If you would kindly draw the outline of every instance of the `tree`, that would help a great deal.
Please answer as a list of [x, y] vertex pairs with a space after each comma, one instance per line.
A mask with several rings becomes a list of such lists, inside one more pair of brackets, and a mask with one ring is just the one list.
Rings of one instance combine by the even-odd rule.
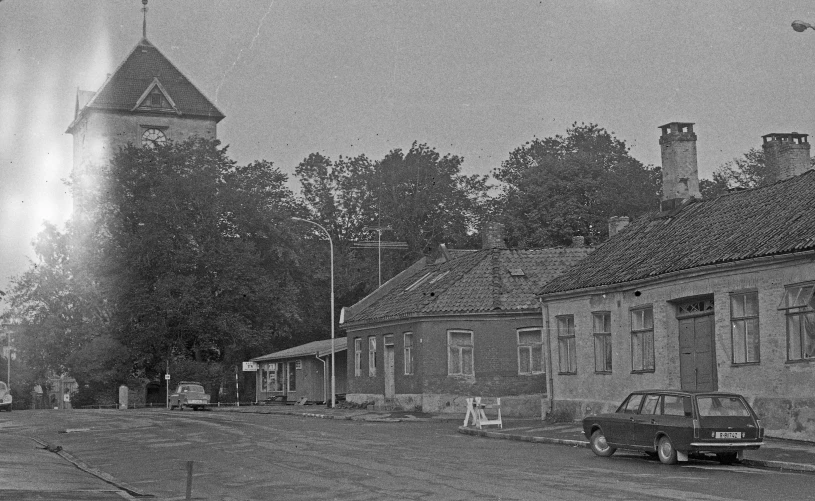
[[[69, 224], [65, 232], [60, 232], [54, 225], [47, 223], [33, 243], [37, 259], [25, 273], [12, 279], [12, 288], [9, 294], [9, 311], [4, 315], [20, 323], [17, 344], [22, 360], [29, 369], [30, 378], [29, 385], [37, 384], [47, 390], [49, 377], [70, 373], [82, 384], [95, 381], [113, 385], [126, 379], [127, 366], [120, 363], [121, 347], [104, 328], [105, 321], [99, 291], [91, 277], [86, 275], [75, 259], [73, 227]], [[102, 351], [96, 348], [101, 344], [106, 346]]]
[[542, 247], [571, 244], [573, 236], [582, 235], [595, 242], [602, 241], [608, 234], [607, 219], [612, 216], [635, 216], [658, 208], [661, 189], [660, 168], [646, 166], [629, 155], [629, 146], [596, 124], [573, 124], [564, 137], [559, 135], [542, 139], [536, 138], [515, 149], [494, 173], [495, 178], [502, 182], [501, 192], [494, 202], [494, 216], [506, 224], [508, 238], [514, 246]]
[[773, 175], [766, 163], [763, 150], [752, 148], [740, 158], [736, 158], [718, 167], [714, 172], [711, 180], [700, 180], [700, 190], [703, 198], [714, 198], [729, 191], [730, 189], [737, 188], [747, 189], [762, 186], [773, 182]]
[[[488, 186], [486, 176], [466, 176], [461, 174], [462, 158], [454, 155], [442, 155], [426, 145], [414, 142], [409, 150], [393, 149], [382, 160], [372, 161], [364, 155], [332, 161], [323, 155], [311, 154], [298, 165], [296, 169], [310, 218], [328, 228], [336, 246], [337, 292], [338, 304], [352, 304], [377, 286], [377, 255], [369, 251], [352, 249], [355, 241], [370, 239], [373, 233], [363, 231], [366, 226], [389, 226], [393, 231], [385, 234], [385, 239], [407, 242], [408, 250], [400, 255], [389, 252], [383, 253], [383, 277], [387, 279], [435, 249], [440, 242], [463, 248], [472, 244], [472, 235], [486, 211]], [[314, 262], [329, 263], [327, 257]]]
[[186, 359], [215, 364], [235, 364], [260, 350], [271, 349], [278, 340], [298, 336], [298, 321], [308, 315], [300, 302], [294, 249], [287, 222], [296, 204], [285, 184], [287, 177], [265, 160], [238, 167], [218, 142], [196, 139], [152, 148], [125, 147], [101, 173], [103, 190], [98, 194], [99, 205], [93, 216], [100, 250], [99, 277], [115, 306], [112, 321], [117, 337], [131, 352], [134, 374], [149, 378], [164, 370], [167, 360]]

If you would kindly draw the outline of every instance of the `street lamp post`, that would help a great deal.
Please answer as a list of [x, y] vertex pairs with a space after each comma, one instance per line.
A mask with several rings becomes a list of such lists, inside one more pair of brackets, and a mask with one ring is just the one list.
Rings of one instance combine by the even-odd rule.
[[293, 220], [305, 222], [319, 227], [327, 236], [330, 246], [330, 298], [331, 320], [331, 408], [335, 408], [335, 345], [334, 290], [334, 271], [333, 248], [333, 242], [329, 232], [321, 225], [312, 221], [297, 217], [292, 217]]

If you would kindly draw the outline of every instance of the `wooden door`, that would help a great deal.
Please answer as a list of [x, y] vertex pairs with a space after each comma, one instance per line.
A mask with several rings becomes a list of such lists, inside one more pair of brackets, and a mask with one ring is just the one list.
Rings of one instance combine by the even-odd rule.
[[394, 398], [395, 393], [394, 370], [394, 345], [386, 345], [384, 354], [385, 358], [384, 362], [385, 398], [389, 399]]
[[694, 317], [679, 319], [680, 371], [681, 386], [682, 390], [692, 390], [713, 391], [717, 390], [716, 363], [714, 339], [713, 314]]

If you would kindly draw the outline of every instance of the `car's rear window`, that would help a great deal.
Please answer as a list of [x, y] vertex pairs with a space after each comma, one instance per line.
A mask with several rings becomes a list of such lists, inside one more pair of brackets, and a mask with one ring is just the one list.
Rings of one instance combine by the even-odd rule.
[[700, 417], [725, 416], [741, 416], [743, 417], [750, 416], [750, 412], [741, 398], [734, 396], [698, 396], [696, 399]]
[[183, 386], [181, 391], [184, 392], [198, 392], [202, 393], [204, 392], [204, 388], [202, 386], [198, 385], [186, 385], [188, 386]]
[[5, 391], [7, 388], [5, 383], [4, 382], [0, 382], [0, 391]]
[[679, 416], [692, 417], [692, 406], [690, 398], [688, 397], [672, 395], [664, 395], [663, 412], [664, 415], [675, 416]]

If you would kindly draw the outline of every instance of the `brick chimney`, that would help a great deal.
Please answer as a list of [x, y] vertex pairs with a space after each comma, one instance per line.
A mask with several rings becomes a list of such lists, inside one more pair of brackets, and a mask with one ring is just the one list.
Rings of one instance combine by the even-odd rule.
[[810, 169], [810, 145], [807, 140], [808, 134], [790, 133], [771, 133], [763, 136], [763, 148], [765, 155], [765, 161], [768, 168], [768, 175], [773, 177], [767, 180], [771, 182], [790, 178], [801, 174]]
[[582, 236], [573, 236], [572, 238], [572, 242], [571, 247], [576, 248], [580, 248], [585, 247], [585, 238]]
[[507, 247], [504, 238], [504, 224], [496, 222], [487, 222], [484, 226], [481, 233], [482, 237], [482, 249], [488, 249], [497, 248], [506, 249]]
[[682, 201], [692, 197], [700, 198], [696, 143], [697, 136], [693, 131], [693, 123], [672, 122], [659, 127], [662, 132], [659, 141], [661, 147], [663, 195], [661, 205], [661, 210], [671, 210], [677, 207]]
[[625, 216], [613, 216], [609, 218], [609, 237], [613, 237], [626, 226], [629, 224], [629, 217]]

